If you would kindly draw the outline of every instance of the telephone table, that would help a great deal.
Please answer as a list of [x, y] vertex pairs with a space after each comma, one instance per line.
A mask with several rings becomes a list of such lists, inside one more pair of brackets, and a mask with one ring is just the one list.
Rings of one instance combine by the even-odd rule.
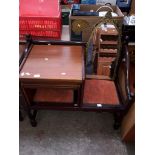
[[20, 86], [23, 94], [25, 98], [27, 107], [28, 115], [30, 119], [32, 126], [36, 126], [37, 124], [36, 120], [35, 120], [38, 109], [65, 109], [63, 110], [75, 109], [75, 110], [79, 108], [81, 103], [80, 103], [82, 96], [82, 90], [84, 78], [84, 55], [83, 57], [84, 52], [82, 46], [72, 45], [73, 46], [65, 45], [33, 45], [27, 58], [20, 72], [19, 78], [20, 80]]

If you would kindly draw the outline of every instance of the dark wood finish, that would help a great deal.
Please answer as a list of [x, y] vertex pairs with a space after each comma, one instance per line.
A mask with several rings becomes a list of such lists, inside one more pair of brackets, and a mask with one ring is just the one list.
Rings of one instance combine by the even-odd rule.
[[[94, 104], [83, 104], [79, 107], [80, 106], [73, 106], [68, 104], [64, 106], [64, 104], [59, 104], [59, 106], [56, 102], [55, 105], [56, 106], [50, 106], [49, 104], [45, 103], [44, 104], [44, 105], [40, 103], [39, 104], [31, 106], [31, 109], [40, 110], [57, 110], [72, 111], [83, 111], [90, 112], [88, 111], [93, 112], [106, 112], [115, 113], [117, 110], [118, 114], [120, 112], [121, 114], [123, 110], [124, 112], [125, 108], [122, 106], [116, 105], [102, 104], [102, 107], [98, 107]], [[53, 102], [52, 105], [54, 104]]]
[[25, 49], [25, 45], [24, 44], [20, 44], [19, 47], [19, 60], [21, 58], [23, 54]]
[[[32, 44], [29, 48], [28, 53], [20, 71], [20, 84], [22, 88], [22, 91], [26, 99], [27, 104], [28, 108], [28, 114], [32, 126], [37, 126], [36, 118], [37, 110], [39, 106], [55, 107], [60, 106], [68, 106], [75, 107], [80, 106], [80, 101], [79, 101], [81, 94], [82, 83], [84, 78], [84, 65], [83, 50], [82, 46], [76, 45], [69, 46], [65, 45], [66, 46], [60, 45], [34, 45]], [[35, 106], [37, 108], [32, 111]]]
[[127, 134], [124, 138], [124, 139], [121, 140], [127, 143], [131, 142], [135, 142], [135, 125], [134, 125]]
[[21, 110], [19, 110], [19, 120], [22, 121], [24, 120]]
[[130, 61], [131, 63], [135, 63], [135, 43], [129, 43], [128, 48], [129, 53], [130, 57]]
[[135, 94], [135, 64], [130, 62], [130, 70], [129, 74], [130, 84], [130, 89], [132, 94]]
[[19, 44], [23, 45], [24, 44], [25, 45], [25, 49], [22, 53], [22, 55], [19, 60], [19, 71], [20, 73], [21, 69], [23, 66], [27, 58], [32, 47], [31, 44], [31, 36], [28, 36], [26, 37], [27, 41], [26, 43], [23, 42]]
[[113, 45], [117, 46], [118, 42], [116, 41], [102, 41], [104, 40], [100, 41], [100, 44], [107, 45]]
[[134, 141], [135, 139], [135, 104], [133, 104], [129, 110], [128, 112], [123, 119], [121, 127], [121, 136], [123, 141], [127, 142]]
[[107, 35], [110, 36], [108, 35], [117, 36], [119, 35], [117, 30], [115, 29], [117, 28], [110, 28], [105, 26], [105, 28], [101, 29], [103, 28], [98, 29], [98, 33], [102, 35]]
[[[85, 44], [75, 43], [71, 44], [73, 45], [47, 45], [52, 43], [52, 41], [37, 41], [31, 40], [30, 45], [27, 51], [29, 51], [23, 64], [20, 71], [20, 82], [21, 90], [24, 95], [28, 109], [27, 111], [31, 123], [33, 127], [37, 125], [36, 118], [37, 110], [47, 109], [56, 110], [93, 111], [97, 111], [104, 112], [102, 111], [110, 112], [114, 113], [115, 118], [115, 122], [114, 127], [118, 128], [123, 117], [125, 113], [131, 105], [131, 101], [132, 101], [134, 97], [131, 93], [129, 85], [129, 56], [128, 51], [126, 47], [124, 49], [124, 56], [121, 57], [125, 59], [125, 62], [119, 60], [120, 64], [124, 63], [125, 67], [123, 68], [123, 72], [117, 76], [114, 81], [107, 77], [100, 75], [85, 75], [84, 70], [84, 51], [81, 45], [85, 48]], [[65, 90], [64, 94], [70, 90], [74, 91], [73, 92], [72, 97], [73, 103], [69, 104], [68, 101], [64, 104], [61, 102], [57, 104], [58, 94], [63, 90]], [[125, 82], [124, 88], [126, 95], [125, 99], [123, 100], [122, 88], [119, 83], [120, 75]], [[46, 93], [43, 89], [58, 90], [54, 98]], [[60, 73], [67, 73], [62, 76], [61, 77]], [[93, 84], [92, 84], [87, 81], [93, 81]], [[35, 74], [40, 76], [33, 77]], [[45, 100], [41, 101], [42, 96]], [[57, 44], [61, 44], [63, 43], [57, 42]], [[119, 67], [122, 65], [118, 65], [118, 69]], [[23, 72], [25, 73], [23, 77]], [[27, 73], [31, 73], [29, 74], [25, 75]]]
[[51, 103], [49, 102], [64, 103], [62, 102], [67, 103], [73, 103], [73, 91], [68, 89], [69, 90], [61, 89], [55, 89], [45, 88], [41, 88], [36, 90], [38, 91], [36, 92], [34, 97], [33, 100], [35, 102], [47, 102]]
[[127, 103], [125, 102], [127, 98], [126, 87], [125, 89], [126, 83], [125, 77], [126, 78], [124, 70], [125, 69], [124, 65], [122, 68], [122, 64], [119, 68], [118, 74], [119, 74], [116, 81], [115, 82], [116, 87], [118, 92], [120, 92], [121, 96], [120, 94], [120, 97], [122, 101], [122, 103]]
[[86, 46], [86, 42], [71, 41], [67, 41], [53, 40], [32, 40], [32, 43], [36, 45], [50, 45], [48, 44], [53, 45], [59, 45], [68, 46], [66, 45], [73, 46], [71, 45], [75, 46], [73, 45], [80, 46]]
[[[125, 109], [123, 113], [125, 114], [129, 109], [134, 101], [135, 97], [135, 94], [131, 92], [130, 85], [130, 60], [128, 48], [128, 37], [126, 37], [125, 40], [124, 49], [123, 47], [124, 53], [123, 51], [124, 57], [125, 58], [120, 61], [122, 61], [119, 66], [118, 73], [115, 81], [116, 85], [117, 88], [120, 95], [122, 99], [122, 103], [124, 104]], [[123, 65], [123, 68], [121, 68], [121, 65]], [[121, 72], [121, 73], [119, 72], [120, 70]], [[121, 82], [124, 81], [123, 83]]]
[[111, 66], [113, 62], [114, 60], [115, 62], [115, 58], [107, 57], [99, 57], [98, 60], [97, 74], [100, 75], [102, 75], [110, 77], [111, 71], [111, 67], [113, 66]]
[[119, 35], [117, 30], [114, 26], [114, 28], [106, 26], [103, 28], [98, 28], [97, 31], [97, 36], [96, 43], [98, 47], [99, 51], [103, 49], [108, 49], [106, 48], [111, 49], [117, 49], [118, 41], [118, 35]]
[[129, 55], [128, 48], [129, 47], [125, 46], [126, 56], [126, 66], [125, 64], [126, 70], [126, 84], [127, 88], [126, 86], [126, 92], [128, 96], [128, 99], [130, 100], [133, 98], [131, 97], [132, 95], [130, 88], [130, 82], [129, 77], [130, 63], [130, 59]]
[[[30, 43], [31, 42], [20, 42], [19, 45], [19, 71], [20, 69], [21, 68], [23, 63], [24, 63], [25, 56], [29, 47]], [[24, 120], [23, 113], [22, 115], [22, 110], [26, 110], [25, 101], [25, 99], [21, 92], [21, 90], [19, 87], [20, 92], [19, 93], [19, 120], [22, 121]], [[30, 39], [28, 35], [27, 40], [29, 40]]]
[[83, 104], [96, 104], [94, 105], [100, 104], [104, 104], [119, 105], [119, 101], [117, 93], [114, 82], [113, 81], [103, 80], [96, 80], [90, 79], [92, 80], [86, 80], [85, 82], [84, 93]]
[[20, 72], [20, 81], [30, 81], [34, 80], [35, 82], [36, 78], [39, 81], [53, 81], [51, 82], [59, 81], [63, 81], [67, 82], [74, 81], [79, 84], [82, 80], [82, 47], [78, 46], [64, 46], [54, 45], [56, 46], [49, 45], [51, 46], [43, 45], [34, 45], [31, 52], [26, 61], [21, 71]]
[[108, 77], [103, 75], [86, 75], [86, 79], [99, 79], [102, 80], [100, 79], [105, 80], [112, 80]]
[[32, 110], [33, 109], [28, 109], [28, 117], [29, 115], [30, 122], [32, 126], [32, 127], [36, 127], [37, 125], [36, 116], [38, 111], [36, 109]]
[[117, 49], [118, 45], [116, 44], [111, 44], [113, 43], [109, 44], [100, 44], [100, 48], [103, 49], [103, 48], [106, 49]]
[[106, 56], [111, 57], [116, 57], [117, 55], [117, 49], [100, 49], [99, 53], [98, 51], [100, 57], [101, 56], [108, 57]]
[[96, 70], [98, 75], [103, 75], [114, 79], [114, 71], [116, 70], [117, 64], [118, 63], [113, 63], [118, 61], [119, 55], [120, 52], [118, 48], [119, 46], [119, 34], [117, 30], [114, 25], [102, 25], [101, 27], [97, 29], [96, 41], [97, 47], [98, 52], [97, 50], [96, 66]]
[[116, 111], [114, 113], [114, 126], [113, 124], [114, 129], [118, 129], [121, 125], [121, 124], [123, 117], [124, 114], [122, 112]]

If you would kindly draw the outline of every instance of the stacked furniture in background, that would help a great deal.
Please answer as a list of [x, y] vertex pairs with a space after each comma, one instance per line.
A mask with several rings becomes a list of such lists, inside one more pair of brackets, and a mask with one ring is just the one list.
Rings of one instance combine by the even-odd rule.
[[[94, 27], [102, 20], [104, 20], [107, 18], [103, 15], [105, 12], [111, 11], [113, 15], [112, 14], [112, 19], [113, 21], [116, 25], [118, 29], [117, 29], [120, 35], [121, 35], [122, 30], [123, 18], [124, 16], [121, 11], [117, 6], [113, 6], [97, 5], [89, 5], [83, 4], [79, 5], [75, 4], [77, 5], [73, 5], [71, 9], [70, 20], [69, 26], [70, 34], [70, 40], [73, 41], [82, 41], [87, 42], [89, 39]], [[115, 13], [115, 17], [114, 15]], [[103, 11], [103, 14], [102, 13]]]

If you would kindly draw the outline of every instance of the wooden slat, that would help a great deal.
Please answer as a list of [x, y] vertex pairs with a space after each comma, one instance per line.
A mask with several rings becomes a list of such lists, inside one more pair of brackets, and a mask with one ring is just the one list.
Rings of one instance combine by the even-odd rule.
[[102, 75], [86, 75], [86, 79], [100, 79], [107, 80], [111, 80], [110, 77], [109, 77]]
[[73, 91], [68, 89], [64, 90], [66, 89], [55, 89], [43, 88], [39, 88], [41, 89], [37, 89], [36, 93], [33, 100], [36, 102], [49, 102], [53, 103], [51, 102], [56, 103], [72, 103], [73, 101]]
[[118, 41], [100, 41], [101, 44], [106, 45], [117, 45], [118, 43]]
[[116, 88], [115, 89], [115, 85], [113, 81], [103, 80], [86, 80], [85, 83], [84, 88], [84, 92], [83, 103], [88, 105], [89, 104], [104, 104], [115, 105], [119, 105], [119, 101]]
[[108, 54], [117, 54], [117, 49], [100, 49], [99, 53]]
[[106, 28], [108, 29], [103, 30], [105, 29], [101, 29], [99, 30], [100, 34], [105, 35], [113, 35], [117, 36], [118, 34], [118, 30], [117, 32], [116, 28]]

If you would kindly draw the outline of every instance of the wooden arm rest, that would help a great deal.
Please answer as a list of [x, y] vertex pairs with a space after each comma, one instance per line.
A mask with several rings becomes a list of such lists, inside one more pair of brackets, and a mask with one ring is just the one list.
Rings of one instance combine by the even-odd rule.
[[[19, 61], [19, 72], [20, 72], [27, 58], [32, 47], [32, 40], [30, 34], [28, 37], [27, 35], [26, 41], [25, 45], [26, 43], [25, 48], [25, 49]], [[23, 43], [22, 42], [22, 44], [23, 44]]]
[[123, 46], [123, 56], [124, 60], [123, 58], [122, 61], [120, 64], [117, 77], [119, 77], [115, 80], [118, 80], [115, 82], [117, 82], [119, 89], [121, 97], [124, 101], [123, 101], [124, 103], [128, 102], [128, 103], [134, 100], [134, 95], [131, 91], [130, 84], [130, 73], [129, 75], [130, 67], [130, 60], [128, 48], [128, 39], [127, 41], [128, 37], [127, 39], [126, 37], [125, 42]]
[[131, 99], [135, 96], [133, 95], [135, 94], [131, 93], [130, 86], [129, 76], [130, 64], [130, 59], [129, 54], [128, 47], [126, 44], [124, 50], [125, 48], [125, 72], [126, 70], [125, 75], [125, 87], [127, 95], [129, 100], [133, 100]]
[[55, 40], [32, 40], [32, 43], [36, 45], [49, 45], [47, 44], [56, 45], [71, 45], [69, 46], [74, 45], [76, 45], [79, 46], [77, 45], [82, 46], [86, 46], [86, 42], [71, 41], [67, 41]]

